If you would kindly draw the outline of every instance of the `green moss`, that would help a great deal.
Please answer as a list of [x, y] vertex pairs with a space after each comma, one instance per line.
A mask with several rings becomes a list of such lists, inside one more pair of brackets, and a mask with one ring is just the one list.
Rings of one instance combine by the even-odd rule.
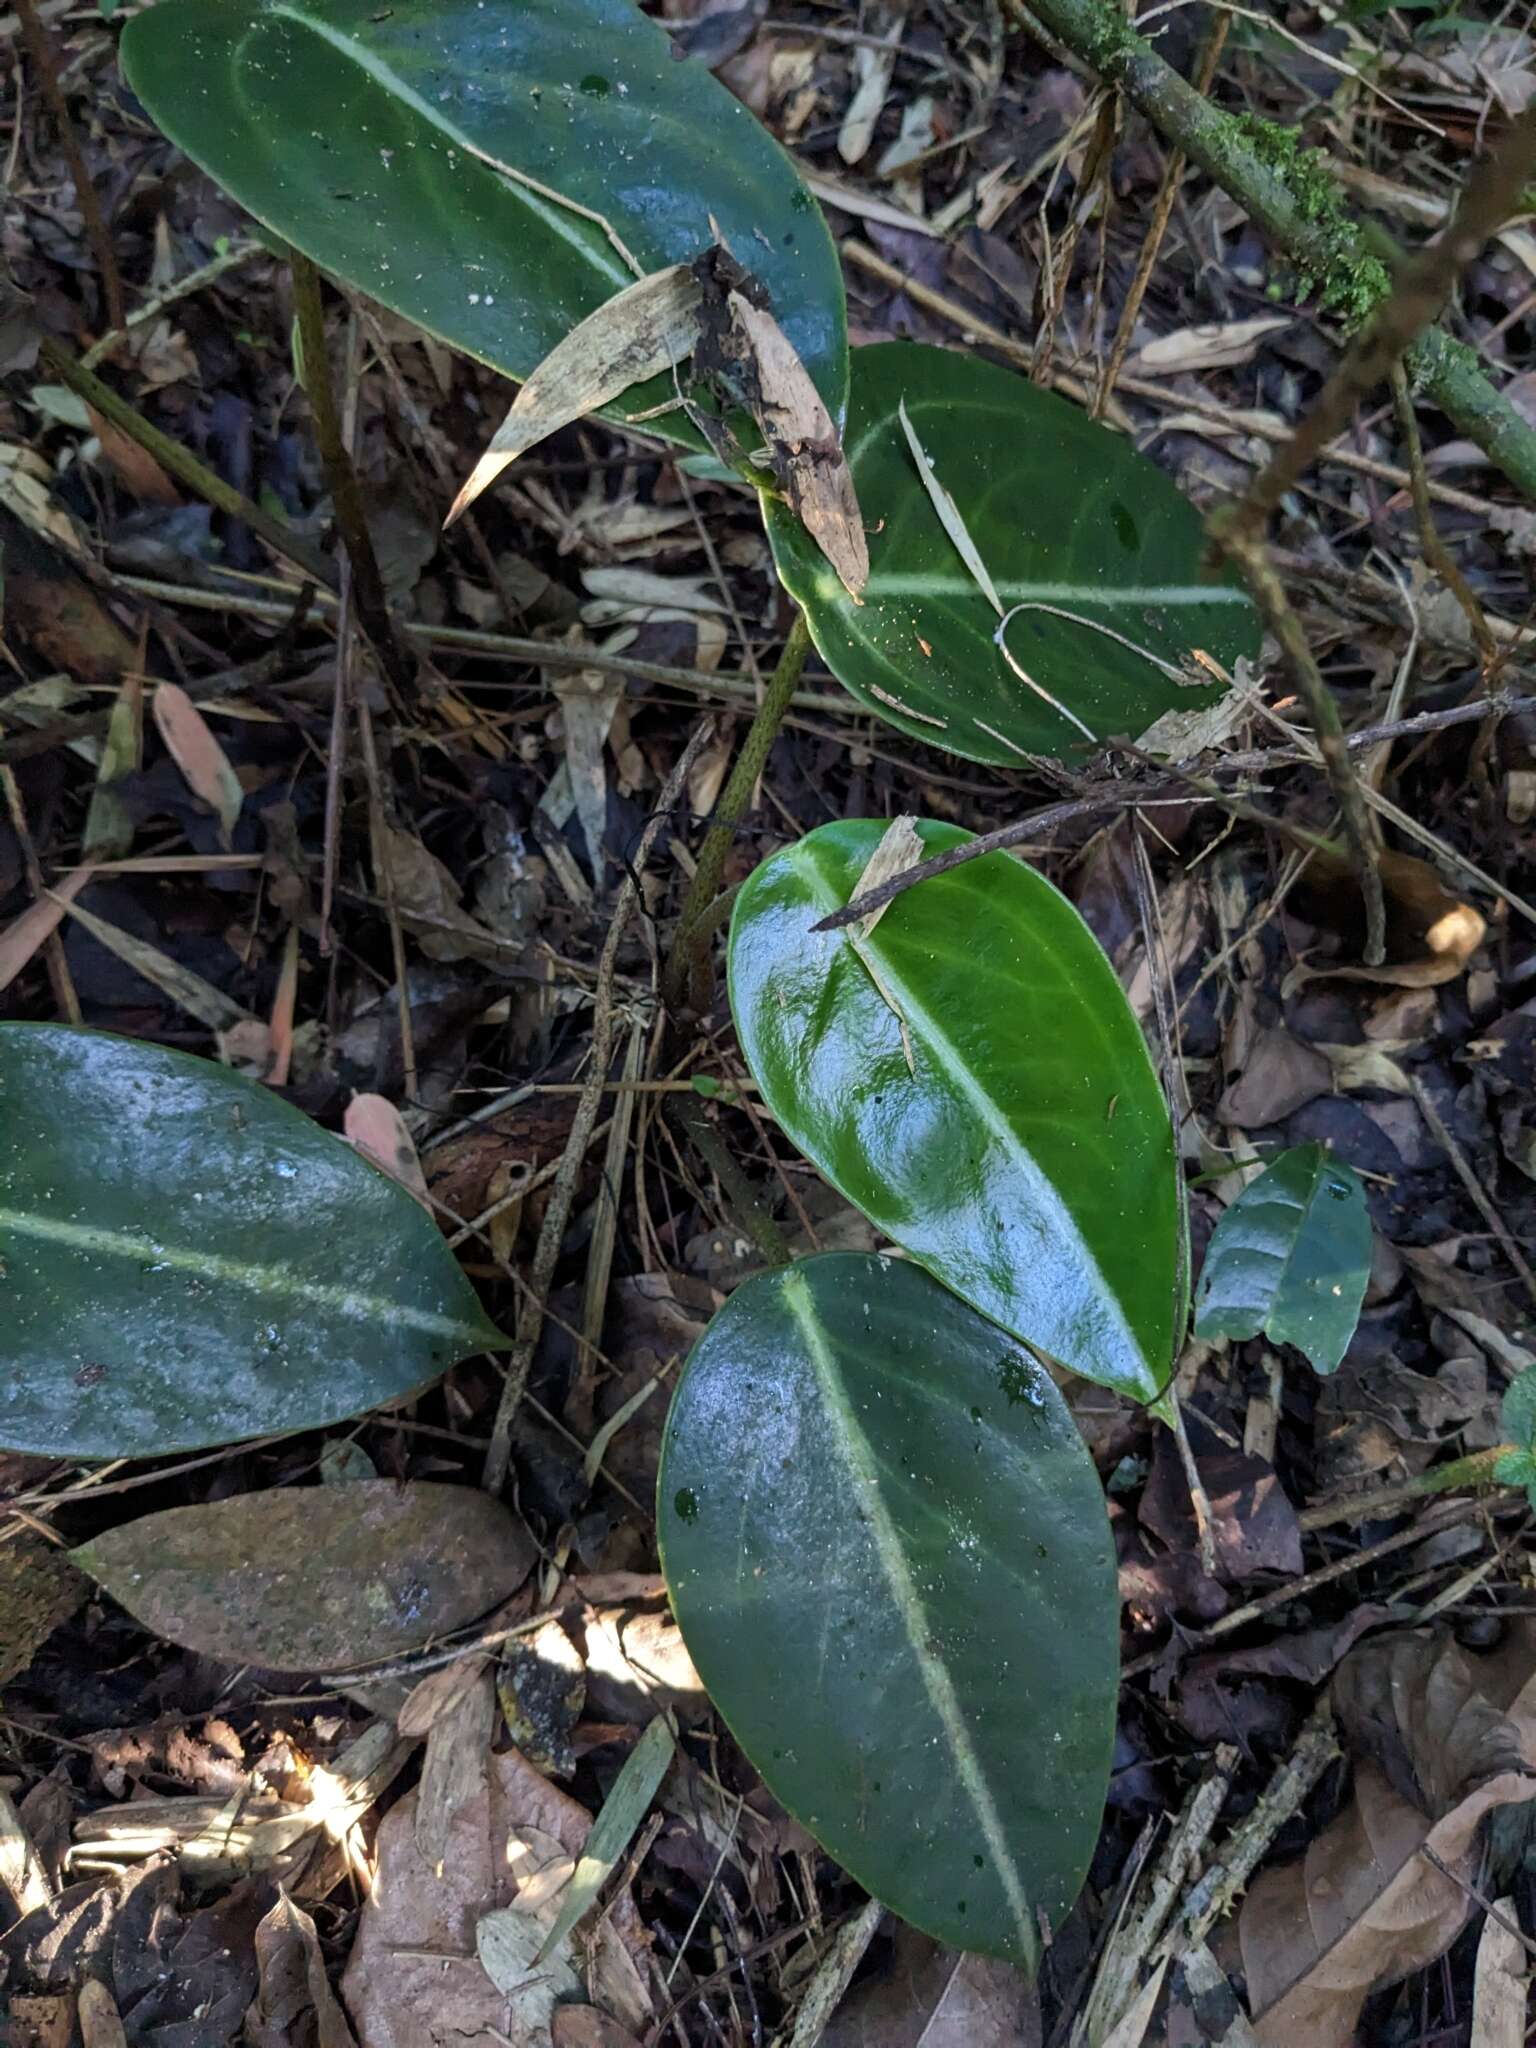
[[1364, 248], [1360, 232], [1342, 201], [1322, 150], [1306, 145], [1296, 131], [1250, 114], [1233, 117], [1233, 133], [1283, 182], [1310, 234], [1313, 251], [1309, 262], [1298, 257], [1297, 297], [1317, 290], [1322, 306], [1353, 327], [1362, 323], [1391, 290], [1391, 279], [1384, 262]]

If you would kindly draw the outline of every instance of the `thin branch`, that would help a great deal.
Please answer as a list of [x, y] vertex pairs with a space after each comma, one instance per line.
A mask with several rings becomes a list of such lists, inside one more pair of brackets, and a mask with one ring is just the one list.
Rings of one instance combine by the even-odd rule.
[[707, 970], [707, 944], [710, 910], [719, 892], [725, 862], [741, 822], [752, 804], [754, 792], [793, 696], [811, 644], [804, 613], [798, 610], [778, 663], [734, 763], [698, 857], [662, 979], [662, 997], [668, 1009], [675, 1011], [688, 999], [700, 1013], [708, 1004], [702, 985]]
[[[1021, 25], [1029, 29], [1032, 15], [1078, 59], [1115, 84], [1161, 134], [1179, 147], [1247, 211], [1258, 227], [1322, 288], [1323, 300], [1347, 310], [1369, 295], [1371, 266], [1380, 260], [1375, 247], [1342, 207], [1317, 206], [1314, 193], [1299, 193], [1280, 162], [1267, 155], [1251, 126], [1194, 89], [1108, 0], [1029, 0], [1007, 0], [1008, 9]], [[1425, 394], [1529, 497], [1536, 500], [1536, 431], [1482, 373], [1473, 355], [1436, 327], [1422, 335], [1414, 365]]]
[[316, 440], [331, 496], [336, 523], [351, 566], [353, 599], [358, 620], [395, 687], [408, 700], [416, 694], [416, 667], [395, 628], [369, 530], [360, 482], [345, 442], [330, 365], [318, 271], [309, 259], [294, 249], [289, 256], [296, 318], [302, 353], [302, 379], [310, 404]]
[[125, 326], [125, 309], [121, 280], [108, 227], [59, 80], [48, 35], [35, 0], [16, 0], [16, 9], [27, 50], [56, 125], [100, 277], [108, 326], [115, 330]]
[[1412, 497], [1423, 557], [1452, 593], [1466, 617], [1471, 635], [1482, 659], [1485, 677], [1500, 659], [1500, 650], [1481, 604], [1436, 527], [1417, 421], [1407, 377], [1400, 362], [1391, 366], [1391, 385], [1397, 417], [1405, 448]]
[[576, 1106], [569, 1137], [543, 1218], [494, 1423], [482, 1483], [487, 1492], [500, 1493], [510, 1465], [512, 1428], [524, 1393], [575, 1196], [583, 1159], [594, 1133], [611, 1057], [613, 1038], [613, 987], [619, 948], [641, 896], [638, 884], [658, 835], [669, 820], [708, 732], [701, 722], [663, 786], [622, 885], [598, 963], [587, 1082]]
[[1241, 507], [1236, 517], [1212, 517], [1207, 528], [1219, 547], [1238, 566], [1278, 642], [1305, 701], [1360, 884], [1366, 915], [1366, 938], [1363, 957], [1367, 966], [1379, 966], [1385, 957], [1385, 902], [1379, 869], [1379, 834], [1354, 770], [1336, 700], [1318, 668], [1299, 618], [1290, 604], [1259, 530], [1243, 517]]
[[1534, 104], [1512, 122], [1499, 147], [1475, 165], [1453, 217], [1443, 234], [1404, 264], [1391, 289], [1334, 369], [1316, 403], [1252, 485], [1225, 527], [1225, 543], [1243, 545], [1257, 538], [1285, 495], [1298, 483], [1327, 444], [1346, 428], [1360, 401], [1386, 379], [1420, 333], [1442, 314], [1461, 272], [1519, 205], [1522, 193], [1536, 170], [1536, 108]]
[[[1135, 272], [1123, 306], [1111, 350], [1093, 402], [1093, 418], [1102, 418], [1132, 341], [1139, 312], [1154, 271], [1187, 162], [1186, 154], [1175, 146], [1169, 155]], [[1224, 12], [1217, 15], [1208, 32], [1197, 69], [1194, 89], [1203, 94], [1209, 90], [1230, 29], [1230, 17]]]
[[[1178, 793], [1190, 779], [1187, 772], [1170, 770], [1166, 782], [1125, 786], [1050, 805], [925, 860], [860, 895], [813, 926], [816, 931], [841, 929], [888, 903], [909, 888], [981, 857], [1026, 843], [1041, 834], [1076, 819], [1158, 802], [1191, 801]], [[1389, 739], [1441, 731], [1536, 705], [1536, 697], [1504, 696], [1417, 714], [1392, 724], [1363, 728], [1346, 739], [1351, 753]], [[1308, 757], [1291, 747], [1234, 754], [1211, 764], [1213, 774], [1253, 774], [1295, 765]]]
[[83, 367], [54, 338], [45, 336], [39, 346], [40, 361], [65, 385], [152, 456], [166, 470], [225, 516], [243, 523], [309, 579], [334, 591], [337, 573], [326, 557], [279, 519], [227, 483], [170, 436], [155, 427], [105, 382]]

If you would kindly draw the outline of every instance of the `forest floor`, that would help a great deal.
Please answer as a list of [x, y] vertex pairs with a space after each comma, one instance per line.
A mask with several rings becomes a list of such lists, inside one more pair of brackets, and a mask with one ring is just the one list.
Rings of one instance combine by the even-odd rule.
[[[499, 1669], [517, 1713], [529, 1658], [544, 1674], [514, 1748], [500, 1719], [466, 1769], [534, 1851], [574, 1850], [659, 1698], [677, 1707], [683, 1739], [618, 1877], [588, 2006], [556, 2018], [558, 2044], [940, 2044], [1253, 2041], [1240, 1995], [1265, 1979], [1323, 1988], [1303, 2040], [1509, 2048], [1525, 2039], [1536, 1865], [1517, 1799], [1465, 1855], [1487, 1796], [1493, 1728], [1536, 1767], [1536, 1586], [1525, 1497], [1414, 1489], [1422, 1474], [1499, 1442], [1509, 1380], [1536, 1361], [1536, 698], [1525, 709], [1422, 728], [1382, 744], [1369, 778], [1393, 808], [1386, 965], [1363, 972], [1359, 898], [1349, 882], [1302, 861], [1275, 820], [1326, 828], [1328, 784], [1313, 765], [1277, 767], [1241, 814], [1193, 792], [1141, 808], [1105, 759], [1071, 787], [1116, 807], [1084, 807], [1021, 849], [1079, 907], [1154, 1035], [1172, 1023], [1196, 1265], [1223, 1206], [1277, 1146], [1320, 1141], [1363, 1177], [1376, 1253], [1357, 1335], [1326, 1378], [1265, 1341], [1190, 1346], [1177, 1374], [1209, 1516], [1204, 1551], [1174, 1438], [1131, 1402], [1068, 1390], [1108, 1491], [1123, 1597], [1123, 1689], [1109, 1807], [1083, 1896], [1033, 1987], [1000, 1966], [948, 1956], [885, 1919], [776, 1804], [712, 1714], [669, 1619], [651, 1509], [667, 1389], [714, 1308], [762, 1261], [719, 1161], [737, 1163], [799, 1250], [880, 1242], [755, 1109], [720, 978], [681, 1064], [664, 1062], [656, 975], [755, 688], [771, 670], [792, 614], [746, 493], [682, 475], [669, 454], [598, 423], [544, 443], [445, 534], [444, 512], [506, 406], [505, 385], [368, 303], [327, 295], [369, 520], [396, 618], [410, 625], [423, 687], [411, 703], [385, 685], [356, 635], [241, 521], [213, 508], [36, 362], [36, 328], [82, 356], [109, 332], [107, 300], [64, 137], [14, 13], [0, 14], [4, 255], [18, 294], [0, 308], [0, 1016], [69, 1020], [205, 1055], [234, 1040], [285, 1096], [333, 1129], [356, 1095], [384, 1098], [492, 1315], [507, 1324], [563, 1162], [580, 1169], [525, 1401], [509, 1494], [536, 1565], [503, 1624], [547, 1613]], [[75, 1574], [59, 1553], [148, 1511], [294, 1484], [340, 1470], [479, 1486], [498, 1408], [494, 1362], [461, 1365], [407, 1408], [318, 1434], [105, 1469], [0, 1451], [0, 1996], [13, 2048], [342, 2048], [550, 2037], [487, 2031], [452, 1858], [436, 1880], [390, 1818], [422, 1782], [423, 1737], [492, 1650], [444, 1666], [428, 1706], [401, 1679], [244, 1669], [162, 1640]], [[844, 259], [854, 342], [911, 337], [1028, 366], [1072, 395], [1098, 388], [1133, 281], [1169, 153], [1091, 74], [993, 5], [670, 0], [677, 38], [791, 149], [825, 205]], [[44, 0], [42, 23], [131, 313], [99, 373], [149, 422], [327, 559], [338, 558], [308, 407], [293, 371], [290, 280], [250, 221], [154, 130], [122, 81], [115, 18]], [[1347, 730], [1528, 691], [1536, 513], [1432, 406], [1413, 449], [1383, 387], [1283, 501], [1274, 555]], [[1210, 95], [1324, 151], [1347, 204], [1421, 239], [1444, 220], [1470, 160], [1526, 104], [1536, 61], [1529, 9], [1234, 8]], [[1237, 495], [1306, 410], [1339, 352], [1339, 333], [1239, 206], [1197, 170], [1180, 182], [1125, 353], [1111, 417], [1205, 510]], [[924, 747], [845, 697], [813, 657], [725, 875], [738, 882], [769, 852], [833, 819], [908, 813], [979, 830], [1024, 816], [1062, 796], [1034, 769], [991, 770]], [[1514, 404], [1536, 422], [1536, 222], [1500, 232], [1464, 272], [1451, 327]], [[207, 801], [208, 765], [175, 758], [145, 708], [145, 682], [177, 682], [200, 704], [241, 792], [228, 841]], [[384, 1895], [441, 1882], [439, 1917], [410, 1938], [441, 1960], [430, 2017], [404, 2018], [399, 1930], [369, 1934]], [[677, 807], [641, 876], [643, 914], [600, 987], [606, 928], [667, 774], [703, 728]], [[1284, 676], [1262, 661], [1223, 747], [1273, 747], [1275, 715], [1299, 716]], [[596, 1014], [616, 1033], [613, 1076], [591, 1144], [567, 1160]], [[18, 923], [91, 845], [97, 870], [51, 933]], [[1160, 22], [1163, 55], [1193, 71], [1206, 10], [1172, 9]], [[107, 837], [91, 822], [102, 738], [113, 713]], [[1387, 1882], [1411, 1840], [1412, 1897]]]

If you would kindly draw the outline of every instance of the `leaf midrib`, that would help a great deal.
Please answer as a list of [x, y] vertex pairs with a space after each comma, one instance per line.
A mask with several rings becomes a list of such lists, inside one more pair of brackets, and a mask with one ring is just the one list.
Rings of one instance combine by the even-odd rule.
[[805, 1276], [790, 1268], [782, 1280], [784, 1301], [805, 1342], [822, 1398], [823, 1411], [841, 1463], [867, 1517], [865, 1524], [926, 1694], [948, 1744], [957, 1777], [972, 1808], [1015, 1923], [1024, 1956], [1032, 1959], [1038, 1950], [1038, 1937], [1026, 1892], [1009, 1847], [1006, 1827], [967, 1727], [949, 1667], [927, 1646], [930, 1633], [925, 1609], [881, 1489], [877, 1458], [854, 1413]]
[[[878, 932], [868, 943], [879, 952], [882, 978], [901, 1006], [909, 1028], [918, 1029], [938, 1051], [943, 1073], [954, 1078], [985, 1125], [1004, 1146], [1028, 1185], [1042, 1194], [1066, 1228], [1119, 1325], [1119, 1336], [1139, 1368], [1137, 1379], [1153, 1389], [1145, 1398], [1155, 1398], [1156, 1387], [1143, 1347], [1132, 1328], [1118, 1293], [1109, 1283], [1096, 1256], [1054, 1184], [995, 1105], [950, 1038], [915, 995], [879, 943]], [[808, 856], [800, 872], [807, 873], [807, 887], [825, 913], [842, 907], [845, 900], [819, 867], [819, 849], [804, 849]]]
[[319, 37], [469, 156], [502, 177], [519, 202], [563, 240], [598, 273], [622, 288], [634, 281], [631, 273], [596, 244], [597, 230], [555, 204], [540, 198], [514, 169], [493, 157], [456, 125], [446, 119], [364, 44], [340, 33], [322, 19], [285, 0], [268, 0], [252, 20], [238, 46], [243, 58], [246, 43], [262, 20], [276, 17], [289, 20]]

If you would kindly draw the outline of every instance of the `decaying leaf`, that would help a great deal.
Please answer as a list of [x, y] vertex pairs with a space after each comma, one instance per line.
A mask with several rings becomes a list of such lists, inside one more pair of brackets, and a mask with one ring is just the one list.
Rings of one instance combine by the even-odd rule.
[[155, 689], [152, 705], [156, 726], [166, 747], [192, 792], [208, 805], [219, 820], [223, 845], [228, 849], [243, 801], [244, 790], [222, 747], [201, 712], [184, 690], [172, 683], [160, 683]]
[[630, 387], [674, 366], [692, 351], [699, 334], [700, 284], [690, 265], [675, 264], [637, 280], [586, 316], [544, 359], [523, 384], [514, 403], [450, 509], [445, 525], [451, 525], [512, 461], [549, 434], [610, 402]]
[[490, 964], [504, 963], [516, 951], [462, 910], [459, 889], [450, 871], [414, 835], [382, 819], [376, 819], [373, 834], [373, 865], [384, 901], [392, 899], [401, 921], [429, 959], [447, 963], [474, 957]]
[[858, 601], [869, 574], [868, 548], [855, 489], [838, 430], [796, 351], [771, 313], [738, 291], [730, 291], [727, 302], [737, 343], [748, 362], [753, 414], [768, 443], [773, 467], [790, 505], [831, 564], [851, 597]]
[[429, 1213], [431, 1208], [424, 1173], [413, 1141], [398, 1108], [382, 1096], [372, 1093], [355, 1095], [344, 1112], [343, 1131], [347, 1140], [384, 1172], [404, 1185]]
[[254, 1939], [259, 1978], [257, 1995], [245, 2018], [245, 2048], [356, 2048], [355, 2038], [329, 1983], [313, 1918], [282, 1892], [277, 1901], [257, 1927]]
[[480, 1665], [453, 1701], [433, 1720], [428, 1734], [417, 1809], [416, 1832], [418, 1848], [431, 1868], [440, 1870], [454, 1814], [467, 1804], [482, 1796], [496, 1713], [495, 1683], [488, 1666]]
[[[1464, 972], [1486, 933], [1486, 922], [1478, 910], [1448, 891], [1432, 864], [1413, 856], [1383, 849], [1378, 858], [1387, 910], [1386, 962], [1378, 967], [1316, 963], [1292, 971], [1286, 990], [1313, 978], [1334, 978], [1412, 988], [1434, 987], [1454, 980]], [[1309, 913], [1336, 898], [1344, 909], [1344, 921], [1351, 921], [1360, 897], [1352, 866], [1343, 857], [1312, 853], [1297, 900]]]
[[[1362, 1759], [1356, 1764], [1352, 1803], [1314, 1840], [1300, 1861], [1261, 1873], [1243, 1905], [1239, 1929], [1255, 2032], [1263, 2048], [1350, 2048], [1365, 1996], [1435, 1961], [1457, 1936], [1477, 1907], [1468, 1886], [1475, 1883], [1482, 1821], [1494, 1808], [1536, 1797], [1536, 1638], [1520, 1633], [1498, 1657], [1473, 1658], [1460, 1651], [1446, 1630], [1427, 1630], [1377, 1638], [1350, 1654], [1335, 1682], [1343, 1732]], [[1399, 1787], [1411, 1785], [1422, 1805]]]
[[[912, 815], [902, 815], [892, 822], [868, 861], [850, 900], [854, 900], [922, 860], [923, 849]], [[864, 946], [889, 904], [883, 904], [872, 911], [849, 930], [849, 943], [857, 954], [887, 1007], [897, 1019], [909, 1075], [917, 1071], [906, 1017], [882, 977], [872, 954]]]
[[108, 1532], [72, 1556], [148, 1629], [181, 1645], [226, 1661], [289, 1670], [328, 1670], [396, 1655], [475, 1620], [516, 1589], [536, 1555], [529, 1532], [497, 1501], [475, 1489], [438, 1484], [361, 1481], [342, 1486], [280, 1489], [162, 1511]]
[[[487, 1942], [477, 1945], [477, 1933], [485, 1919], [516, 1907], [543, 1861], [531, 1853], [540, 1843], [564, 1872], [572, 1868], [589, 1831], [589, 1814], [512, 1751], [490, 1757], [484, 1790], [452, 1816], [440, 1880], [424, 1859], [415, 1838], [416, 1793], [409, 1793], [384, 1816], [376, 1843], [376, 1881], [362, 1914], [341, 1990], [362, 2048], [466, 2048], [467, 2043], [499, 2041], [507, 2048], [550, 2048], [549, 2018], [524, 2025], [517, 1996], [525, 1987], [536, 2006], [538, 1987], [511, 1976], [514, 1936], [532, 1934], [531, 1958], [549, 1923], [519, 1930], [499, 1921]], [[570, 1999], [613, 2007], [598, 1959], [591, 1966], [591, 1983], [580, 1983], [572, 1950], [558, 1980]], [[621, 1948], [643, 1941], [633, 1902], [626, 1892], [615, 1901], [603, 1924]], [[479, 1959], [487, 1946], [497, 1969], [507, 1971], [513, 1994], [499, 1988]], [[634, 2028], [634, 2012], [617, 2011], [614, 2016]], [[535, 1889], [524, 1902], [526, 1910], [542, 1900]], [[541, 1902], [557, 1912], [555, 1892]], [[548, 1978], [548, 1964], [528, 1975]]]
[[945, 531], [974, 579], [1000, 619], [1006, 611], [986, 565], [952, 494], [938, 478], [932, 459], [925, 451], [908, 415], [904, 399], [898, 402], [898, 416], [924, 488]]
[[17, 1531], [14, 1540], [0, 1547], [0, 1687], [25, 1670], [47, 1637], [81, 1604], [89, 1584], [59, 1550], [23, 1529]]
[[911, 1928], [898, 1923], [888, 1960], [854, 1988], [837, 2011], [822, 2037], [822, 2048], [982, 2048], [1038, 2048], [1041, 2032], [1038, 1998], [1024, 1973], [998, 1959], [948, 1950]]
[[506, 1846], [506, 1858], [516, 1889], [512, 1903], [489, 1911], [478, 1921], [475, 1932], [477, 1954], [489, 1980], [508, 2002], [509, 2022], [502, 2031], [521, 2043], [548, 2036], [557, 2003], [580, 2000], [583, 1988], [566, 1949], [544, 1954], [547, 1937], [553, 1929], [561, 1895], [568, 1886], [576, 1865], [558, 1838], [536, 1828], [513, 1829]]
[[68, 906], [93, 877], [94, 868], [81, 868], [64, 878], [52, 889], [33, 903], [0, 933], [0, 991], [4, 990], [32, 959], [62, 921]]

